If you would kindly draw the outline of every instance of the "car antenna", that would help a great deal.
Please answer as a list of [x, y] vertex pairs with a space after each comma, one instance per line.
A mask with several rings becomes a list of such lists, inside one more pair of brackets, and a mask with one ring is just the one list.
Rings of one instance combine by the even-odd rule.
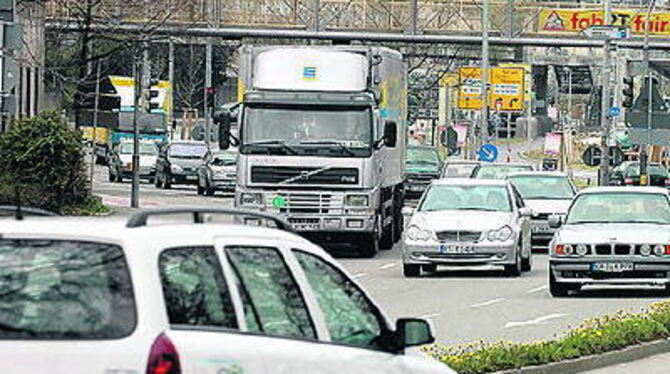
[[21, 198], [20, 189], [18, 185], [18, 183], [15, 187], [16, 206], [15, 217], [16, 220], [23, 220], [24, 216], [21, 207]]

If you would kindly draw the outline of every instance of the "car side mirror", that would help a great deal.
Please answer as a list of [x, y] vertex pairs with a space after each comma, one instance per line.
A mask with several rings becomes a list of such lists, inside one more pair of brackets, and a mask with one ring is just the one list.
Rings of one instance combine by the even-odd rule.
[[415, 208], [407, 206], [404, 206], [401, 210], [402, 215], [405, 216], [411, 216], [414, 214], [415, 210]]
[[397, 123], [393, 121], [386, 121], [384, 125], [384, 145], [391, 148], [396, 146], [397, 142]]
[[430, 324], [426, 320], [413, 318], [402, 318], [397, 321], [396, 326], [396, 331], [400, 343], [404, 348], [434, 343], [435, 341]]
[[231, 124], [231, 114], [228, 110], [224, 110], [215, 113], [213, 117], [214, 123], [219, 126], [219, 132], [218, 137], [219, 149], [224, 150], [230, 148]]
[[525, 207], [519, 209], [519, 214], [523, 217], [530, 217], [533, 215], [533, 211], [529, 208]]
[[562, 221], [562, 217], [558, 215], [550, 215], [548, 218], [548, 224], [550, 228], [554, 228], [555, 229], [560, 228], [563, 222]]

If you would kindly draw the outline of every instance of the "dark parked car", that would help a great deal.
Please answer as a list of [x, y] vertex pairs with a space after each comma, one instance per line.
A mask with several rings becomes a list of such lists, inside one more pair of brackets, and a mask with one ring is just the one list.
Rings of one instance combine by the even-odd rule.
[[448, 160], [442, 170], [441, 178], [470, 178], [475, 168], [479, 165], [479, 161], [467, 160], [461, 160], [458, 159], [454, 160]]
[[[627, 161], [615, 168], [610, 175], [610, 184], [615, 185], [622, 186], [626, 185], [631, 186], [640, 186], [640, 161]], [[670, 176], [667, 169], [662, 165], [658, 163], [652, 163], [648, 164], [649, 184], [651, 186], [670, 187]]]
[[155, 183], [156, 187], [161, 187], [168, 190], [174, 184], [197, 184], [198, 180], [198, 170], [202, 164], [204, 156], [208, 153], [208, 149], [204, 142], [186, 141], [178, 141], [166, 145], [162, 148], [156, 163], [156, 179]]
[[409, 146], [407, 150], [407, 154], [405, 172], [406, 172], [405, 187], [405, 196], [409, 198], [416, 198], [420, 197], [430, 184], [432, 180], [440, 177], [441, 167], [441, 162], [439, 154], [436, 148], [424, 146]]
[[204, 194], [211, 196], [217, 191], [234, 192], [236, 185], [236, 174], [238, 153], [233, 151], [216, 151], [212, 152], [208, 152], [198, 173], [198, 194]]

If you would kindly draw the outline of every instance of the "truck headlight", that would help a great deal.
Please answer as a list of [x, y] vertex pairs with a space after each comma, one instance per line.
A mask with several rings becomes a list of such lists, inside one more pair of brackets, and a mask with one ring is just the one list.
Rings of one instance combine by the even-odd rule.
[[415, 225], [411, 225], [407, 230], [406, 234], [409, 239], [417, 241], [426, 241], [430, 240], [433, 236], [433, 232], [429, 230], [423, 229]]
[[254, 205], [258, 206], [263, 204], [263, 197], [261, 193], [242, 193], [240, 199], [240, 200], [241, 205]]
[[504, 226], [496, 230], [492, 230], [488, 232], [486, 238], [490, 241], [505, 241], [509, 240], [512, 236], [513, 235], [513, 231], [511, 227], [507, 225]]
[[345, 204], [348, 206], [368, 206], [369, 202], [368, 196], [366, 195], [347, 195]]

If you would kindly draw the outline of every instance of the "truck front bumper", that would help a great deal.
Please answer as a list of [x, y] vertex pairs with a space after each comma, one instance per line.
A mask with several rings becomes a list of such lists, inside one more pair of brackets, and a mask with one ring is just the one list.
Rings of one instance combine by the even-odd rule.
[[[670, 283], [670, 261], [664, 261], [652, 258], [620, 258], [612, 259], [611, 257], [605, 258], [587, 257], [589, 258], [569, 259], [563, 259], [551, 258], [549, 263], [550, 271], [552, 272], [556, 282], [583, 285], [664, 285]], [[632, 270], [610, 272], [598, 271], [594, 269], [602, 263], [614, 263], [627, 265], [632, 264]]]
[[[499, 243], [436, 243], [416, 244], [416, 242], [407, 242], [406, 239], [403, 243], [403, 264], [432, 264], [450, 266], [468, 266], [491, 265], [510, 265], [515, 263], [517, 247], [514, 241]], [[461, 246], [469, 248], [467, 253], [454, 253], [445, 249], [451, 246]]]

